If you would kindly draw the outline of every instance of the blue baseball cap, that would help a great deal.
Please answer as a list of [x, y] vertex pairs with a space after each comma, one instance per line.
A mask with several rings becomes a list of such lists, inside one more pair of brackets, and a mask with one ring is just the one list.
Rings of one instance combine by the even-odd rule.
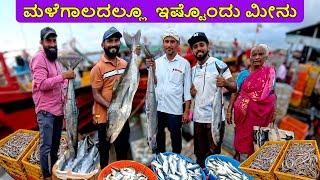
[[103, 43], [105, 40], [113, 37], [120, 38], [122, 37], [122, 34], [114, 27], [109, 28], [106, 32], [105, 32], [103, 36], [103, 41], [102, 39]]

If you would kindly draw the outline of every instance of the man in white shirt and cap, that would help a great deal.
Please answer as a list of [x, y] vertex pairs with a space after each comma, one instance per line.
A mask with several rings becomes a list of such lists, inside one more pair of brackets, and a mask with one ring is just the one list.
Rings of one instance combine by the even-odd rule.
[[[166, 53], [154, 61], [153, 59], [146, 59], [147, 66], [151, 66], [155, 71], [156, 90], [157, 108], [158, 124], [157, 145], [157, 149], [156, 153], [165, 152], [165, 127], [169, 129], [172, 145], [172, 152], [177, 153], [181, 153], [182, 145], [181, 127], [183, 123], [189, 123], [189, 113], [191, 97], [190, 91], [191, 85], [191, 68], [189, 62], [177, 53], [177, 49], [180, 43], [180, 38], [174, 29], [167, 29], [162, 37], [163, 43], [163, 49]], [[183, 104], [185, 105], [184, 110], [183, 109]]]
[[[232, 92], [236, 92], [236, 87], [234, 79], [233, 79], [230, 71], [225, 63], [218, 59], [213, 57], [210, 57], [208, 47], [209, 42], [207, 36], [202, 32], [197, 32], [192, 35], [188, 42], [197, 61], [197, 65], [192, 68], [192, 83], [191, 94], [194, 98], [194, 110], [193, 114], [194, 128], [194, 151], [199, 165], [204, 168], [206, 157], [213, 154], [220, 154], [222, 141], [224, 135], [225, 123], [225, 118], [224, 109], [222, 109], [222, 121], [220, 131], [220, 139], [216, 145], [212, 139], [211, 130], [211, 120], [216, 117], [212, 117], [213, 113], [213, 104], [217, 87], [223, 87]], [[218, 69], [226, 69], [220, 77], [217, 67]]]

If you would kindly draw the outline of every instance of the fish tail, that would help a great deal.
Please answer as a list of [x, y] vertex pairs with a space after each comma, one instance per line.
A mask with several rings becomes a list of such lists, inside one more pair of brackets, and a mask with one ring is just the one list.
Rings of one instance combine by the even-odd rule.
[[141, 32], [139, 29], [136, 34], [133, 36], [132, 36], [126, 32], [123, 33], [123, 36], [126, 44], [131, 50], [132, 48], [133, 44], [139, 44], [140, 42]]

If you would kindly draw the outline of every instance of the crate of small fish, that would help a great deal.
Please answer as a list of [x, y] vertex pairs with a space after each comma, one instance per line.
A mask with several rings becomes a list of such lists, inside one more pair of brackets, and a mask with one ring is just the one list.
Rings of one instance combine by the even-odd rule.
[[135, 161], [127, 160], [120, 160], [122, 161], [117, 161], [110, 164], [101, 171], [98, 177], [98, 180], [119, 180], [126, 179], [145, 180], [157, 180], [157, 176], [153, 173], [153, 171], [146, 166], [141, 163]]
[[[27, 176], [32, 179], [42, 179], [42, 176], [40, 166], [40, 147], [39, 142], [40, 144], [40, 140], [39, 138], [26, 154], [23, 158], [22, 160]], [[60, 141], [60, 145], [58, 153], [58, 156], [61, 157], [66, 149], [67, 149], [67, 146], [66, 133], [62, 133]]]
[[40, 139], [38, 139], [35, 143], [23, 158], [22, 161], [23, 164], [27, 175], [27, 177], [31, 178], [42, 179], [42, 177], [40, 167], [40, 156], [39, 143]]
[[160, 153], [152, 160], [151, 165], [152, 170], [157, 174], [159, 180], [174, 179], [180, 179], [205, 180], [206, 176], [202, 169], [196, 162], [189, 158], [180, 154], [177, 154], [169, 152], [164, 152], [166, 153]]
[[275, 179], [275, 175], [273, 171], [277, 163], [280, 158], [286, 147], [287, 142], [281, 141], [268, 141], [257, 151], [253, 154], [246, 160], [242, 163], [240, 164], [240, 168], [256, 179], [264, 179], [273, 180]]
[[22, 163], [22, 159], [29, 149], [33, 146], [35, 142], [39, 137], [39, 132], [35, 131], [20, 129], [15, 132], [4, 139], [0, 141], [0, 157], [1, 161], [5, 164], [4, 167], [7, 171], [9, 173], [25, 176], [24, 168]]
[[220, 155], [212, 155], [208, 157], [207, 158], [205, 162], [207, 172], [210, 180], [222, 179], [239, 180], [253, 180], [253, 178], [244, 172], [240, 169], [239, 168], [240, 162], [233, 159], [233, 158], [223, 155], [218, 154]]
[[279, 180], [303, 180], [320, 179], [320, 161], [319, 163], [320, 158], [319, 151], [316, 140], [291, 140], [288, 145], [277, 165], [274, 172]]

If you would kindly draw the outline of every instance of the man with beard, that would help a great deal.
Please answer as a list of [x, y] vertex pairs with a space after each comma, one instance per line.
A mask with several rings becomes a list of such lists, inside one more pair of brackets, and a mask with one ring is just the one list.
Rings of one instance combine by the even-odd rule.
[[[124, 59], [117, 57], [120, 47], [120, 39], [122, 35], [116, 28], [112, 27], [104, 33], [102, 41], [101, 46], [104, 50], [104, 54], [102, 55], [100, 59], [91, 71], [90, 76], [91, 83], [94, 100], [93, 111], [93, 118], [94, 122], [98, 127], [98, 137], [99, 141], [98, 148], [100, 156], [100, 165], [102, 170], [108, 163], [109, 161], [109, 155], [110, 143], [106, 139], [106, 130], [108, 127], [108, 109], [112, 99], [112, 92], [114, 87], [117, 83], [126, 69], [127, 63]], [[116, 154], [117, 160], [124, 160], [128, 158], [127, 155], [130, 147], [129, 142], [129, 138], [130, 130], [128, 121], [127, 121], [118, 137], [114, 143]]]
[[[182, 145], [182, 140], [181, 131], [182, 123], [189, 123], [189, 114], [191, 95], [190, 96], [191, 80], [191, 70], [189, 62], [176, 53], [179, 46], [180, 39], [176, 32], [172, 29], [168, 29], [162, 37], [165, 54], [154, 61], [151, 59], [146, 60], [147, 65], [152, 67], [155, 71], [156, 90], [158, 123], [157, 144], [157, 152], [155, 153], [165, 152], [165, 127], [169, 128], [172, 145], [172, 152], [181, 153]], [[185, 109], [183, 113], [183, 102], [185, 105]]]
[[235, 92], [236, 88], [234, 80], [229, 69], [227, 69], [220, 77], [217, 69], [216, 64], [222, 69], [227, 67], [227, 65], [218, 59], [213, 57], [210, 57], [208, 47], [209, 42], [204, 32], [198, 32], [193, 34], [193, 35], [188, 41], [193, 53], [197, 60], [197, 64], [192, 69], [192, 81], [191, 94], [194, 98], [194, 112], [193, 116], [194, 126], [194, 151], [197, 159], [197, 163], [202, 167], [206, 166], [204, 165], [206, 157], [212, 154], [219, 154], [221, 151], [221, 146], [224, 133], [225, 123], [225, 119], [224, 110], [222, 110], [223, 114], [223, 121], [221, 126], [220, 137], [220, 143], [217, 145], [214, 144], [211, 133], [212, 106], [215, 96], [215, 92], [217, 87], [224, 87], [231, 92]]
[[73, 79], [75, 75], [72, 69], [62, 73], [60, 65], [57, 60], [57, 35], [54, 29], [47, 27], [40, 31], [40, 43], [42, 46], [41, 50], [35, 54], [30, 63], [30, 67], [33, 80], [32, 81], [32, 93], [40, 134], [40, 163], [42, 174], [45, 179], [51, 179], [51, 170], [58, 157], [57, 155], [60, 143], [61, 134], [63, 122], [63, 109], [66, 83], [65, 85], [65, 79]]

